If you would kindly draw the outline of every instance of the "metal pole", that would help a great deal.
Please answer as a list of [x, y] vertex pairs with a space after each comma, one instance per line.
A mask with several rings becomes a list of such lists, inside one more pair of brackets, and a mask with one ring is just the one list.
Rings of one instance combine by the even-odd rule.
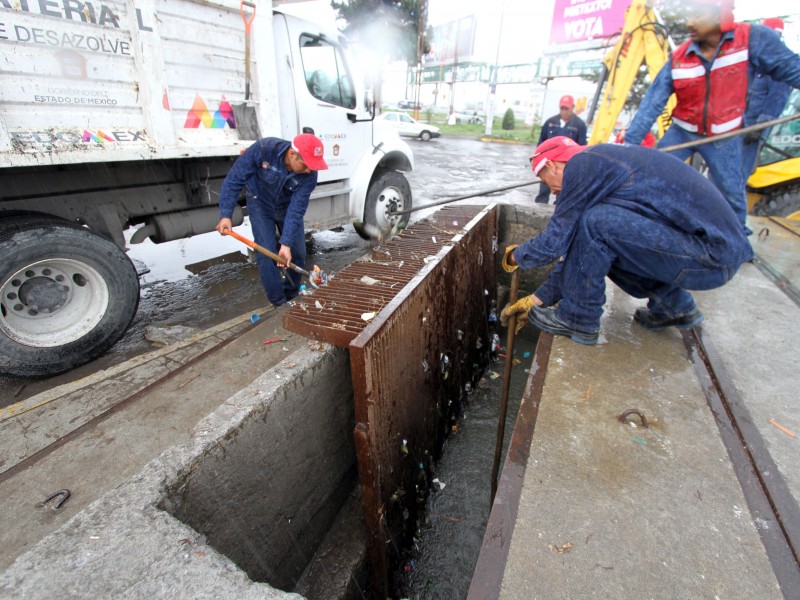
[[734, 137], [752, 132], [755, 132], [778, 125], [800, 119], [800, 113], [760, 123], [725, 133], [688, 142], [673, 145], [658, 149], [665, 152], [669, 152], [677, 150], [706, 144]]
[[504, 22], [505, 0], [503, 0], [501, 11], [501, 18], [496, 51], [496, 57], [492, 77], [492, 81], [490, 85], [489, 104], [487, 108], [487, 115], [485, 127], [485, 134], [487, 137], [492, 135], [493, 127], [493, 122], [495, 114], [495, 107], [497, 99], [497, 76], [499, 64], [500, 40], [501, 42]]
[[421, 210], [461, 200], [482, 196], [535, 184], [540, 183], [541, 179], [536, 179], [531, 181], [512, 184], [496, 188], [488, 189], [442, 200], [440, 201], [411, 208], [406, 210], [389, 212], [387, 216], [396, 216], [408, 214]]
[[[512, 315], [508, 324], [505, 367], [501, 400], [499, 410], [495, 453], [491, 481], [491, 492], [490, 505], [493, 504], [498, 485], [498, 476], [503, 444], [511, 374], [513, 363], [512, 355], [516, 330], [517, 315]], [[512, 274], [509, 304], [514, 304], [517, 300], [519, 280], [519, 267]]]

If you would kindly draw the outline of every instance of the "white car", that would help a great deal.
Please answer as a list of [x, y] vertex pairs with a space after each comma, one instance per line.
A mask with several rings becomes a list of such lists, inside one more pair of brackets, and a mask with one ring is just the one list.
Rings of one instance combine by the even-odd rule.
[[424, 141], [441, 136], [439, 128], [429, 124], [417, 121], [405, 113], [397, 112], [384, 112], [375, 118], [386, 123], [396, 130], [400, 135], [405, 136], [416, 137]]

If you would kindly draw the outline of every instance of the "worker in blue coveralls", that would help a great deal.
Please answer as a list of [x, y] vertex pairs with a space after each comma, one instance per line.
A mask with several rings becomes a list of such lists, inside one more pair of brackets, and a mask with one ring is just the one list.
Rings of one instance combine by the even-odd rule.
[[[310, 195], [317, 183], [317, 171], [327, 169], [322, 141], [311, 133], [297, 135], [292, 142], [276, 138], [264, 138], [257, 141], [238, 158], [223, 182], [219, 204], [221, 217], [215, 229], [223, 235], [232, 229], [231, 218], [241, 191], [245, 188], [248, 213], [256, 243], [277, 254], [289, 264], [304, 268], [306, 255], [303, 219], [308, 206]], [[300, 284], [300, 275], [281, 266], [283, 274], [274, 261], [258, 253], [256, 258], [261, 281], [270, 302], [277, 307], [296, 297]]]
[[543, 232], [522, 244], [507, 247], [502, 262], [505, 271], [541, 267], [562, 259], [545, 282], [532, 294], [503, 309], [500, 322], [507, 326], [510, 315], [518, 315], [517, 326], [525, 325], [524, 317], [541, 330], [589, 345], [597, 343], [605, 298], [606, 276], [630, 296], [649, 299], [647, 306], [636, 309], [633, 320], [649, 330], [658, 330], [673, 326], [685, 329], [704, 320], [688, 290], [707, 290], [723, 286], [753, 254], [747, 238], [731, 207], [708, 179], [674, 156], [648, 147], [612, 144], [581, 146], [566, 137], [556, 137], [538, 146], [531, 160], [533, 170], [559, 197], [553, 216]]
[[[660, 71], [647, 92], [626, 134], [626, 143], [638, 145], [663, 109], [672, 93], [676, 93], [677, 103], [672, 113], [672, 124], [660, 142], [659, 147], [692, 141], [736, 130], [742, 127], [747, 100], [748, 84], [758, 73], [800, 88], [800, 56], [789, 50], [774, 31], [765, 26], [733, 22], [733, 0], [686, 0], [689, 16], [687, 22], [690, 38], [673, 52], [670, 60]], [[697, 151], [708, 165], [709, 175], [733, 209], [745, 231], [751, 233], [746, 224], [747, 208], [745, 186], [742, 176], [742, 136], [735, 136], [724, 140], [671, 152], [683, 161]]]
[[[587, 145], [587, 128], [585, 122], [574, 113], [575, 102], [572, 95], [563, 95], [559, 101], [559, 114], [547, 119], [542, 126], [540, 137], [538, 143], [540, 144], [549, 139], [559, 136], [563, 136], [573, 139], [578, 145]], [[541, 181], [538, 194], [535, 198], [535, 202], [547, 204], [551, 193], [550, 189], [545, 183]]]
[[[774, 80], [770, 77], [757, 72], [750, 83], [743, 126], [745, 127], [778, 118], [782, 113], [791, 92], [791, 87], [786, 83]], [[747, 134], [743, 136], [742, 156], [742, 175], [745, 184], [756, 167], [759, 150], [770, 134], [771, 127], [760, 131]], [[762, 24], [768, 27], [781, 36], [784, 29], [784, 21], [779, 18], [768, 18], [762, 20]]]

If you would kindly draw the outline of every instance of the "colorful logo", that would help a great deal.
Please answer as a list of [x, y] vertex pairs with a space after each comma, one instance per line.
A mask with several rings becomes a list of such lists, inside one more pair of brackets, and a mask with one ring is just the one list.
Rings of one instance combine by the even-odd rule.
[[236, 124], [235, 119], [231, 105], [223, 96], [219, 104], [218, 110], [212, 115], [203, 99], [197, 94], [191, 109], [187, 112], [187, 118], [183, 128], [199, 128], [201, 124], [206, 128], [224, 128], [226, 124], [232, 129], [236, 129]]
[[81, 140], [83, 142], [89, 142], [102, 143], [105, 141], [115, 142], [116, 140], [108, 135], [99, 130], [94, 134], [84, 129]]

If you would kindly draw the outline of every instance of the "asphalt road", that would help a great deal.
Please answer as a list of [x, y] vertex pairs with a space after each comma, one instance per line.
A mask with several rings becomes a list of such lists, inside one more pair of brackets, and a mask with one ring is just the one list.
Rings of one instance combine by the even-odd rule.
[[[147, 327], [170, 328], [176, 326], [201, 329], [211, 327], [235, 317], [264, 310], [268, 305], [259, 281], [256, 266], [248, 262], [244, 245], [213, 232], [188, 239], [156, 245], [148, 241], [131, 247], [129, 255], [142, 273], [140, 302], [134, 322], [121, 340], [104, 357], [60, 376], [39, 380], [0, 378], [0, 406], [6, 406], [59, 385], [82, 378], [159, 347], [145, 336]], [[428, 142], [409, 140], [415, 156], [415, 170], [408, 175], [415, 207], [453, 197], [533, 179], [529, 164], [530, 146], [442, 137]], [[369, 251], [369, 243], [358, 237], [350, 225], [340, 231], [327, 231], [314, 235], [307, 261], [309, 265], [318, 264], [327, 273], [334, 273]], [[535, 185], [475, 199], [475, 202], [494, 201], [510, 203], [530, 202], [538, 187]], [[428, 216], [434, 209], [412, 213], [411, 222]], [[247, 235], [247, 225], [236, 229]]]

